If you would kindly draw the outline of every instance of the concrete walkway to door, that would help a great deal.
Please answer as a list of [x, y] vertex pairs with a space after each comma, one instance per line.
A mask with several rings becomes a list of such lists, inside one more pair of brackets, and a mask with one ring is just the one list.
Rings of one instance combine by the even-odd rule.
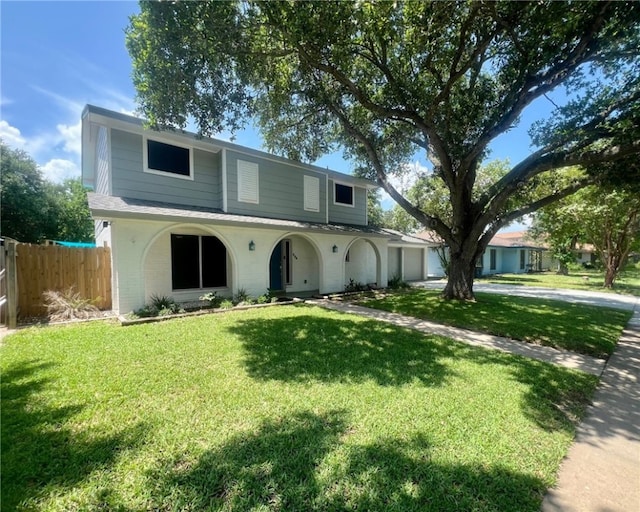
[[[606, 293], [499, 285], [477, 284], [473, 289], [478, 291], [544, 298], [625, 309], [634, 311], [633, 316], [608, 362], [568, 352], [529, 345], [525, 343], [454, 328], [412, 318], [335, 301], [326, 300], [308, 301], [320, 306], [365, 316], [430, 333], [446, 336], [465, 342], [511, 352], [577, 369], [601, 376], [601, 380], [584, 420], [578, 427], [575, 441], [560, 468], [557, 485], [548, 491], [542, 506], [542, 512], [640, 512], [640, 298]], [[412, 285], [441, 290], [445, 283], [441, 281], [428, 281]]]

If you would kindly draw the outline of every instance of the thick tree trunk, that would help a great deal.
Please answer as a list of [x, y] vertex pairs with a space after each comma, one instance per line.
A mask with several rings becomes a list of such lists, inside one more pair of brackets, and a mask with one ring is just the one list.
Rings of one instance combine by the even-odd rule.
[[450, 300], [453, 299], [469, 301], [476, 300], [473, 291], [473, 285], [475, 269], [475, 259], [469, 260], [458, 255], [451, 255], [450, 262], [448, 280], [447, 284], [442, 294], [442, 298]]
[[567, 265], [563, 263], [559, 262], [558, 265], [558, 269], [556, 273], [558, 275], [565, 275], [565, 276], [569, 274], [569, 270]]

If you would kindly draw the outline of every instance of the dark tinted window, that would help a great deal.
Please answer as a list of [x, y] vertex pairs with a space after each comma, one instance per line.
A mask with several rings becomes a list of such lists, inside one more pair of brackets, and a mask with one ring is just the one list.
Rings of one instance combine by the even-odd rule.
[[204, 288], [211, 287], [221, 287], [226, 286], [227, 282], [226, 275], [227, 277], [226, 264], [227, 260], [226, 253], [226, 249], [224, 245], [218, 238], [206, 236], [202, 238], [202, 285]]
[[171, 234], [171, 242], [172, 288], [176, 290], [181, 289], [191, 289], [217, 287], [223, 287], [227, 285], [227, 260], [226, 247], [217, 237], [209, 236]]
[[148, 162], [148, 168], [151, 169], [186, 176], [190, 176], [189, 150], [186, 148], [175, 146], [156, 141], [147, 140]]
[[172, 289], [187, 289], [200, 287], [199, 271], [199, 237], [194, 235], [177, 235], [171, 234], [171, 241], [172, 277]]
[[342, 204], [353, 205], [353, 187], [336, 183], [335, 184], [335, 202]]

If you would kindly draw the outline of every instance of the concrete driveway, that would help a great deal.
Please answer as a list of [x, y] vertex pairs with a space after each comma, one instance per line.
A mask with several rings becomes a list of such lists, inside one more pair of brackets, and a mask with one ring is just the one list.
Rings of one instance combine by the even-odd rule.
[[[494, 284], [490, 283], [476, 282], [473, 288], [475, 292], [481, 292], [496, 293], [526, 297], [542, 298], [572, 302], [577, 303], [611, 307], [620, 309], [633, 310], [640, 301], [639, 297], [623, 295], [613, 293], [562, 289], [557, 289], [512, 285]], [[446, 284], [446, 280], [439, 280], [435, 281], [419, 281], [411, 282], [412, 286], [439, 290], [443, 289]]]

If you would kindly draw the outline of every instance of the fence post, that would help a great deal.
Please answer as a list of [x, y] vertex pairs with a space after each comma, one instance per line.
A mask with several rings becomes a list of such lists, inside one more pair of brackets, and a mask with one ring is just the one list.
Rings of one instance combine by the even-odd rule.
[[17, 283], [16, 252], [17, 241], [5, 239], [6, 247], [6, 277], [7, 281], [6, 285], [7, 301], [7, 327], [10, 329], [15, 329], [17, 325], [18, 294]]

